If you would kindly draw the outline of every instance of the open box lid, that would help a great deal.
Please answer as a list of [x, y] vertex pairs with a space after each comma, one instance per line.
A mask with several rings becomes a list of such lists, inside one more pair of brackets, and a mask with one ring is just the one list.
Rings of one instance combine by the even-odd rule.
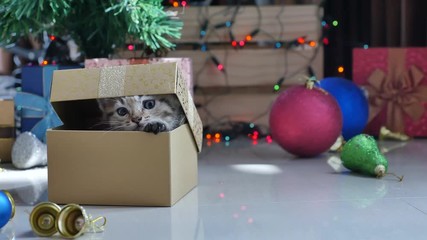
[[87, 69], [77, 69], [54, 71], [50, 102], [57, 102], [103, 98], [114, 97], [140, 95], [176, 94], [184, 110], [196, 144], [199, 152], [201, 152], [203, 136], [202, 130], [203, 126], [191, 95], [187, 88], [186, 80], [180, 69], [180, 65], [175, 61], [170, 63], [164, 63], [137, 65], [118, 66]]

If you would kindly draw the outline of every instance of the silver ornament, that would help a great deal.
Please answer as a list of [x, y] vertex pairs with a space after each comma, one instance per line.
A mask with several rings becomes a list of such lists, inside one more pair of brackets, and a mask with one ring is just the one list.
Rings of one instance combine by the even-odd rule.
[[12, 163], [16, 168], [21, 169], [26, 169], [31, 168], [37, 166], [47, 166], [47, 149], [46, 144], [42, 143], [35, 135], [29, 132], [24, 132], [17, 137], [15, 142], [12, 148]]

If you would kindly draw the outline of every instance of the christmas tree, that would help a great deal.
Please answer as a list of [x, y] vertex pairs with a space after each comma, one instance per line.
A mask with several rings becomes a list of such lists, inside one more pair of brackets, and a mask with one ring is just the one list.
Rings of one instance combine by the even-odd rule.
[[147, 48], [153, 50], [165, 49], [169, 50], [175, 46], [169, 39], [181, 37], [182, 22], [173, 16], [172, 12], [165, 11], [160, 0], [125, 0], [121, 1], [111, 0], [93, 0], [89, 1], [81, 0], [1, 0], [0, 5], [0, 46], [14, 42], [21, 37], [29, 35], [36, 36], [44, 32], [56, 36], [70, 36], [76, 40], [81, 50], [87, 58], [106, 57], [113, 53], [115, 48], [123, 46], [128, 39], [136, 39], [142, 41]]

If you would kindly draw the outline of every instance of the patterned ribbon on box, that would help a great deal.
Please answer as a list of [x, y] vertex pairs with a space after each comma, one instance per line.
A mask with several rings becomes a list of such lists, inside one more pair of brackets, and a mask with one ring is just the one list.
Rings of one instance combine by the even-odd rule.
[[115, 67], [107, 67], [101, 68], [100, 73], [100, 79], [98, 87], [98, 97], [101, 98], [117, 96], [121, 96], [124, 95], [124, 90], [126, 71], [126, 67], [124, 66], [117, 66]]
[[390, 130], [402, 133], [404, 132], [404, 113], [408, 114], [414, 121], [420, 120], [425, 110], [423, 102], [427, 101], [427, 86], [421, 85], [424, 75], [420, 69], [413, 65], [406, 69], [405, 66], [405, 49], [390, 49], [388, 59], [388, 74], [385, 74], [381, 69], [376, 69], [368, 78], [368, 85], [364, 86], [369, 94], [369, 122], [374, 118], [385, 108], [387, 112], [386, 121], [386, 125]]
[[46, 142], [46, 133], [47, 129], [57, 127], [63, 124], [62, 122], [54, 110], [48, 98], [46, 98], [33, 94], [22, 92], [18, 92], [15, 97], [15, 105], [21, 107], [24, 109], [34, 110], [31, 113], [33, 117], [36, 112], [39, 115], [34, 117], [42, 118], [30, 131], [39, 139], [44, 142]]

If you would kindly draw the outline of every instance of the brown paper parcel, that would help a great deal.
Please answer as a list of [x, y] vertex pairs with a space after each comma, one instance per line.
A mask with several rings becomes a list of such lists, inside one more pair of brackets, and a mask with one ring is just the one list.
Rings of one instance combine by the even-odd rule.
[[120, 66], [101, 68], [62, 70], [54, 72], [52, 85], [51, 102], [64, 122], [63, 116], [69, 118], [67, 103], [71, 101], [122, 96], [165, 94], [176, 94], [185, 112], [188, 123], [170, 132], [155, 134], [136, 131], [106, 131], [72, 130], [63, 127], [47, 131], [48, 161], [48, 200], [60, 203], [68, 203], [73, 202], [81, 204], [112, 205], [167, 206], [171, 206], [197, 185], [197, 156], [202, 146], [202, 124], [177, 62], [156, 64]]
[[0, 99], [0, 156], [0, 162], [11, 162], [11, 149], [13, 145], [14, 141], [14, 136], [15, 128], [14, 130], [15, 123], [15, 119], [14, 104], [13, 100], [9, 99]]

